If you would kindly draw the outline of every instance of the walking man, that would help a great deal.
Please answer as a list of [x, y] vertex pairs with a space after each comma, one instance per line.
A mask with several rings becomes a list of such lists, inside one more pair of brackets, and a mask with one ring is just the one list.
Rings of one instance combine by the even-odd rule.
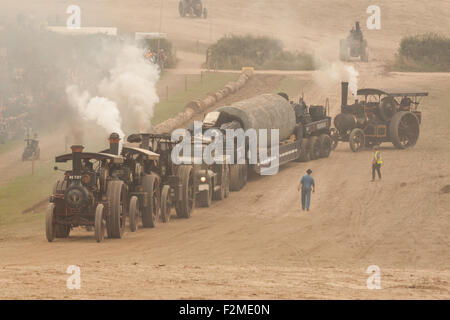
[[302, 208], [304, 210], [306, 209], [308, 212], [310, 207], [311, 191], [315, 193], [315, 183], [313, 177], [311, 176], [312, 170], [308, 168], [307, 173], [307, 174], [303, 176], [298, 186], [298, 190], [299, 192], [301, 190]]
[[381, 156], [378, 146], [374, 146], [373, 148], [374, 154], [373, 153], [372, 168], [372, 181], [375, 181], [375, 171], [376, 171], [380, 180], [381, 180], [381, 166], [383, 162]]

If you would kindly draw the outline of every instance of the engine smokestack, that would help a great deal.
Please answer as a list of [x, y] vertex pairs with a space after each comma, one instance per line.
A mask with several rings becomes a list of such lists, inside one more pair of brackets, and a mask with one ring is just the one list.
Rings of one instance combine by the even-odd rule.
[[73, 165], [72, 171], [72, 175], [76, 176], [80, 176], [81, 174], [81, 154], [84, 148], [82, 145], [73, 145], [72, 147], [71, 145], [72, 155], [72, 167]]
[[150, 139], [149, 135], [145, 134], [143, 134], [142, 133], [141, 138], [140, 148], [147, 149], [149, 149], [150, 143]]
[[119, 149], [120, 137], [118, 133], [112, 133], [109, 138], [110, 148], [109, 153], [115, 155], [119, 155]]
[[341, 113], [342, 111], [342, 107], [347, 105], [348, 91], [348, 87], [349, 83], [347, 82], [341, 82], [341, 100], [342, 98], [341, 107]]

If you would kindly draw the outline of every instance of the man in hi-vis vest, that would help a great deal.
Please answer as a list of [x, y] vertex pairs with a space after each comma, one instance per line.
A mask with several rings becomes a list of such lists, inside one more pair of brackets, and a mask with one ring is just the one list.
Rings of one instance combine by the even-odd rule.
[[373, 152], [372, 169], [372, 181], [375, 181], [375, 171], [377, 171], [379, 179], [381, 180], [381, 170], [382, 160], [380, 152], [378, 146], [374, 146], [373, 148], [374, 154]]

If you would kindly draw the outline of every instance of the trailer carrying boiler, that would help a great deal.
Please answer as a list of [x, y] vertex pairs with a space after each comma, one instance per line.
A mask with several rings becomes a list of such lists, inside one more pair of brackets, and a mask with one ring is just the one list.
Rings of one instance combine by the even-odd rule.
[[[207, 114], [203, 120], [202, 127], [203, 132], [209, 129], [219, 129], [224, 135], [224, 154], [232, 156], [233, 163], [230, 167], [230, 189], [237, 192], [246, 184], [249, 165], [257, 174], [271, 174], [277, 171], [277, 167], [294, 160], [306, 161], [329, 156], [331, 149], [331, 141], [330, 134], [331, 118], [327, 116], [324, 106], [312, 106], [308, 108], [301, 99], [302, 104], [297, 104], [289, 101], [289, 97], [284, 94], [264, 94], [223, 107]], [[301, 112], [308, 116], [309, 121], [303, 121]], [[244, 133], [244, 138], [239, 141], [239, 131]], [[274, 136], [272, 130], [278, 130], [278, 139]], [[235, 132], [234, 139], [230, 139], [230, 133]], [[277, 153], [273, 142], [279, 145]], [[313, 112], [315, 116], [311, 117], [309, 112]], [[243, 155], [239, 161], [239, 155]], [[255, 135], [257, 139], [252, 139]], [[230, 129], [235, 131], [226, 131]]]

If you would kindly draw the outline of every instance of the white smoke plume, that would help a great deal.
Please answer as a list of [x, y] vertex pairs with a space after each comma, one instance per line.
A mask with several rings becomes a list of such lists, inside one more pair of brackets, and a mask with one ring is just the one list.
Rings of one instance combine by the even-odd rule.
[[108, 72], [108, 76], [103, 77], [96, 87], [81, 91], [77, 85], [70, 85], [65, 88], [69, 103], [78, 113], [84, 121], [94, 121], [104, 129], [109, 134], [113, 132], [118, 133], [122, 140], [125, 135], [123, 129], [124, 125], [130, 130], [144, 132], [150, 129], [155, 105], [160, 101], [156, 91], [156, 84], [159, 79], [159, 70], [157, 66], [145, 61], [141, 50], [131, 45], [125, 45], [119, 50], [110, 50], [98, 55], [118, 52], [112, 67]]
[[117, 56], [115, 67], [110, 72], [109, 77], [103, 79], [98, 87], [99, 94], [108, 98], [116, 102], [127, 125], [130, 129], [142, 132], [148, 131], [151, 127], [151, 120], [153, 116], [155, 106], [159, 101], [156, 89], [156, 84], [160, 76], [158, 67], [154, 64], [148, 63], [143, 57], [141, 50], [131, 45], [126, 45]]
[[349, 65], [345, 66], [345, 70], [346, 70], [348, 75], [349, 87], [350, 91], [355, 98], [357, 96], [358, 84], [358, 80], [359, 72], [352, 66], [347, 66]]
[[357, 70], [351, 65], [346, 65], [341, 62], [334, 62], [324, 66], [318, 70], [313, 73], [313, 78], [316, 83], [321, 87], [327, 90], [332, 90], [337, 86], [343, 81], [348, 81], [350, 91], [354, 97], [356, 97], [358, 86], [358, 78], [359, 74]]
[[113, 132], [117, 132], [122, 139], [125, 135], [122, 129], [122, 120], [116, 103], [104, 97], [91, 97], [88, 91], [80, 92], [78, 86], [73, 85], [66, 88], [66, 92], [70, 105], [76, 109], [83, 120], [90, 121], [94, 121], [103, 128], [109, 134]]

